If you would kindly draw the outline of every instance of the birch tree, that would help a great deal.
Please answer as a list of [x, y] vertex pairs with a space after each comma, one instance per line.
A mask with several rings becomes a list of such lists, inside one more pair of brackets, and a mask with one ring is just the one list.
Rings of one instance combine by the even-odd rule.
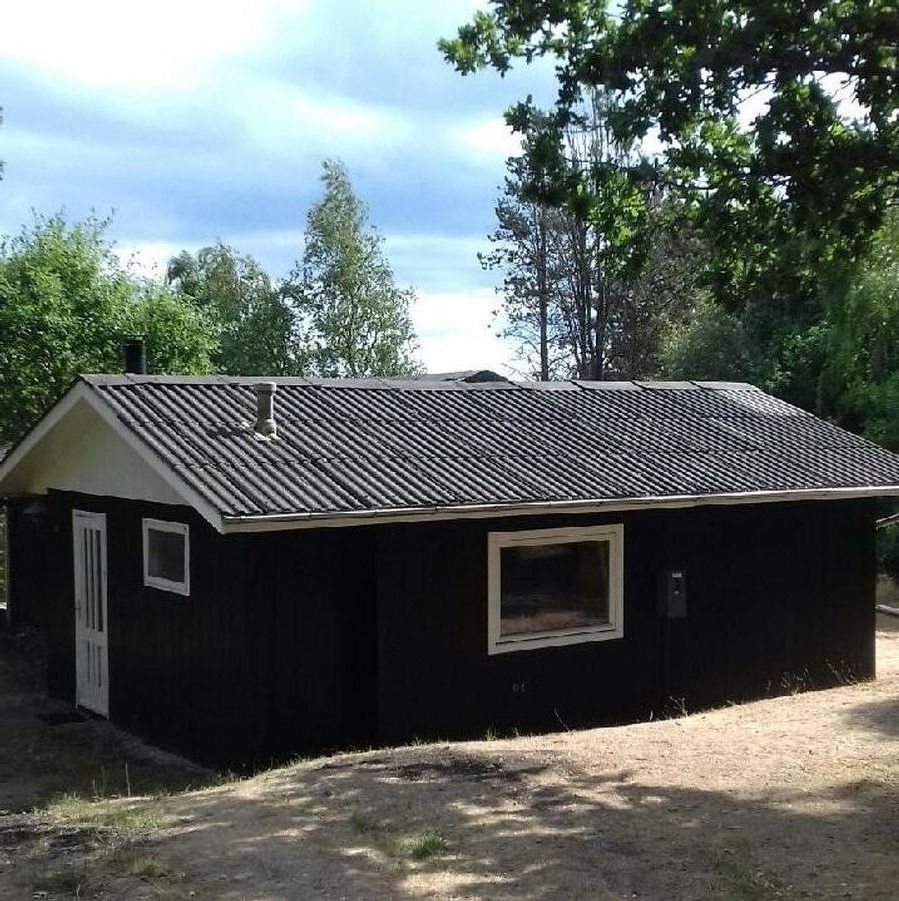
[[368, 208], [355, 193], [345, 166], [337, 161], [325, 161], [322, 173], [324, 196], [308, 213], [303, 254], [285, 289], [298, 311], [302, 343], [306, 348], [310, 370], [327, 377], [393, 376], [411, 374], [419, 369], [414, 356], [416, 344], [409, 311], [415, 295], [413, 289], [397, 287], [383, 248], [383, 237], [370, 225]]

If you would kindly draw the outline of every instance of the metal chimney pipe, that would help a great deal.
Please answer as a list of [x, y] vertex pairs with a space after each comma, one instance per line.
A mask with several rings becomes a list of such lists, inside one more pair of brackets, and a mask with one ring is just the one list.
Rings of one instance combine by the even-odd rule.
[[123, 347], [125, 372], [129, 374], [147, 374], [145, 340], [141, 337], [127, 337]]
[[257, 400], [257, 419], [254, 431], [263, 438], [277, 438], [277, 426], [274, 415], [274, 394], [278, 388], [275, 382], [263, 382], [255, 385]]

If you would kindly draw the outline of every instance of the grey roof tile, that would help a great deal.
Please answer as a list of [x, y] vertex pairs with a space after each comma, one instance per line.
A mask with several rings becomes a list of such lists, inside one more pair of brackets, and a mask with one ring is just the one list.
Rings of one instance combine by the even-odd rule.
[[126, 424], [224, 516], [365, 512], [378, 509], [428, 508], [752, 492], [899, 486], [899, 457], [744, 383], [530, 383], [368, 379], [362, 380], [274, 379], [278, 439], [265, 441], [254, 434], [256, 379], [226, 377], [88, 376], [84, 378]]

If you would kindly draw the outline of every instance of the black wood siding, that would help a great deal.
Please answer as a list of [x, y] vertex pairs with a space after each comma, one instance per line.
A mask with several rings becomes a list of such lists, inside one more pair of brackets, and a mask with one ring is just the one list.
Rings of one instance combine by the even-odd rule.
[[[697, 508], [588, 517], [539, 517], [394, 526], [378, 532], [379, 723], [381, 740], [482, 735], [487, 731], [537, 730], [630, 720], [795, 690], [836, 684], [844, 674], [863, 679], [874, 675], [874, 509], [866, 502], [819, 502]], [[487, 656], [487, 532], [623, 522], [624, 526], [624, 638]], [[679, 620], [661, 620], [657, 613], [657, 573], [674, 566], [687, 572], [688, 616]]]
[[377, 690], [373, 542], [366, 530], [342, 529], [266, 533], [247, 536], [250, 606], [258, 614], [257, 637], [260, 663], [258, 697], [266, 709], [267, 731], [264, 746], [277, 755], [372, 743], [375, 736]]
[[[51, 492], [53, 558], [58, 561], [52, 572], [49, 674], [50, 693], [74, 701], [75, 687], [72, 533], [72, 509], [106, 513], [110, 719], [158, 744], [203, 759], [231, 762], [252, 755], [265, 731], [256, 697], [253, 646], [254, 621], [246, 614], [244, 538], [220, 536], [190, 508], [148, 504], [127, 500]], [[190, 526], [191, 595], [186, 597], [143, 585], [142, 520], [143, 516], [186, 523]]]
[[[51, 491], [49, 498], [48, 554], [55, 561], [50, 575], [49, 686], [52, 694], [74, 702], [75, 687], [72, 534], [72, 509], [106, 513], [107, 521], [110, 719], [151, 741], [202, 760], [235, 766], [264, 763], [290, 753], [370, 741], [375, 731], [376, 692], [373, 575], [369, 541], [355, 531], [221, 536], [191, 509]], [[189, 597], [143, 586], [142, 518], [146, 517], [189, 523], [191, 590]]]
[[[190, 509], [52, 492], [48, 500], [46, 540], [51, 693], [71, 700], [74, 696], [71, 511], [79, 508], [108, 514], [110, 719], [150, 740], [206, 761], [233, 764], [263, 763], [290, 753], [425, 737], [477, 736], [493, 731], [528, 731], [623, 721], [839, 682], [840, 677], [868, 678], [874, 672], [874, 510], [867, 502], [788, 503], [584, 516], [512, 518], [220, 536]], [[624, 639], [487, 656], [487, 532], [605, 523], [624, 523]], [[143, 587], [142, 516], [188, 522], [191, 528], [191, 597]], [[657, 573], [671, 566], [685, 569], [688, 580], [688, 616], [681, 620], [661, 620], [657, 613]]]
[[15, 625], [48, 626], [48, 614], [47, 569], [53, 564], [47, 554], [50, 545], [49, 524], [44, 498], [23, 498], [6, 499], [7, 535], [8, 558], [7, 563], [7, 594], [9, 605], [9, 619]]

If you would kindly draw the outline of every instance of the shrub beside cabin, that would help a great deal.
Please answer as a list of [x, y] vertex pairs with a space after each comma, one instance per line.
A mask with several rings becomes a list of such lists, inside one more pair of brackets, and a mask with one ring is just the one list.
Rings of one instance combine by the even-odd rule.
[[433, 737], [447, 738], [626, 721], [874, 675], [875, 497], [899, 494], [899, 457], [742, 383], [513, 383], [486, 372], [406, 380], [256, 380], [225, 377], [83, 376], [0, 465], [0, 493], [9, 500], [10, 615], [44, 622], [49, 636], [49, 691], [166, 747], [209, 761], [244, 763], [286, 753]]

